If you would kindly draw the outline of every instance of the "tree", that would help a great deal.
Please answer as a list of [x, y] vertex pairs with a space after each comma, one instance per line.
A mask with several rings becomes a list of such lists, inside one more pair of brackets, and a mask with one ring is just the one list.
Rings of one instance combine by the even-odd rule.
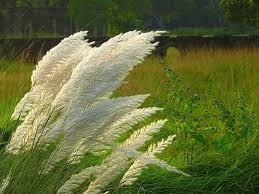
[[219, 4], [217, 0], [180, 0], [182, 1], [176, 0], [149, 0], [150, 5], [147, 9], [148, 15], [147, 13], [144, 19], [145, 21], [149, 21], [150, 25], [146, 27], [149, 29], [163, 29], [168, 30], [179, 27], [198, 27], [202, 26], [209, 27], [213, 27], [220, 26], [224, 22], [224, 18], [223, 13]]
[[221, 0], [221, 4], [224, 9], [225, 13], [225, 15], [230, 22], [237, 24], [244, 24], [255, 25], [256, 23], [257, 14], [259, 10], [258, 3], [259, 5], [259, 1], [257, 0]]
[[107, 31], [108, 15], [110, 8], [112, 5], [112, 0], [70, 0], [68, 5], [70, 14], [73, 18], [76, 23], [76, 24], [81, 30], [85, 29], [89, 30], [91, 35], [106, 35]]
[[218, 20], [222, 13], [219, 11], [218, 0], [184, 0], [180, 1], [176, 0], [148, 0], [138, 1], [134, 0], [122, 1], [123, 0], [97, 1], [89, 0], [85, 1], [81, 0], [70, 0], [69, 7], [70, 12], [74, 19], [81, 28], [85, 29], [86, 27], [92, 31], [97, 35], [113, 35], [130, 30], [136, 29], [143, 30], [162, 29], [168, 30], [178, 26], [197, 26], [201, 25], [210, 26], [218, 26], [220, 22]]
[[162, 1], [158, 0], [149, 0], [149, 7], [147, 7], [148, 12], [148, 16], [151, 21], [152, 27], [152, 28], [159, 29], [167, 29], [168, 23], [176, 18], [176, 14], [174, 4], [174, 0], [166, 0]]
[[0, 5], [2, 7], [6, 8], [23, 7], [27, 8], [34, 7], [36, 8], [41, 7], [67, 7], [68, 1], [69, 0], [1, 0]]
[[147, 0], [139, 1], [141, 2], [136, 3], [136, 0], [120, 1], [122, 0], [69, 0], [69, 12], [80, 29], [86, 29], [90, 30], [90, 34], [95, 35], [99, 35], [103, 36], [108, 35], [112, 36], [113, 35], [130, 30], [137, 29], [142, 29], [143, 23], [142, 16], [146, 6]]
[[144, 30], [144, 20], [143, 16], [145, 15], [146, 11], [147, 8], [149, 4], [149, 0], [143, 0], [136, 3], [136, 0], [120, 1], [122, 0], [113, 0], [110, 8], [108, 14], [108, 35], [113, 35], [117, 34], [121, 32], [124, 32], [135, 29]]
[[6, 8], [15, 7], [16, 3], [16, 0], [1, 0], [0, 3], [0, 8]]

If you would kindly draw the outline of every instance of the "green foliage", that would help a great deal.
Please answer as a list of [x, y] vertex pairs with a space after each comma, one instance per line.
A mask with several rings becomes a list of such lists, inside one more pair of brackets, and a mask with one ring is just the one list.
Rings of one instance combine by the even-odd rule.
[[[164, 108], [163, 112], [153, 117], [158, 118], [168, 117], [169, 121], [164, 130], [154, 136], [150, 143], [155, 142], [172, 134], [177, 133], [177, 138], [173, 145], [166, 149], [159, 157], [191, 174], [190, 178], [176, 175], [153, 166], [144, 171], [137, 183], [130, 187], [119, 187], [119, 178], [109, 185], [109, 189], [114, 193], [191, 193], [257, 193], [259, 189], [259, 164], [258, 160], [259, 152], [258, 142], [259, 138], [259, 122], [255, 114], [255, 108], [249, 98], [250, 94], [237, 88], [232, 92], [237, 98], [231, 107], [221, 95], [209, 87], [198, 91], [203, 85], [202, 79], [195, 79], [191, 76], [191, 81], [195, 83], [196, 88], [191, 87], [183, 75], [167, 62], [159, 63], [159, 59], [155, 58], [153, 64], [151, 59], [141, 70], [139, 65], [129, 77], [129, 82], [137, 81], [136, 86], [126, 86], [130, 89], [125, 95], [133, 95], [132, 90], [143, 87], [142, 93], [151, 92], [153, 96], [146, 101], [145, 106], [158, 106]], [[47, 158], [57, 145], [51, 145], [45, 150], [35, 149], [18, 156], [9, 156], [2, 152], [11, 132], [17, 127], [16, 123], [8, 123], [0, 129], [0, 155], [1, 159], [0, 166], [0, 178], [1, 182], [9, 173], [11, 168], [11, 181], [6, 193], [55, 193], [60, 186], [73, 174], [79, 172], [86, 167], [95, 164], [100, 164], [105, 156], [96, 156], [87, 153], [80, 164], [67, 166], [63, 160], [48, 175], [41, 173], [44, 163], [44, 158]], [[245, 76], [254, 77], [249, 72], [258, 71], [247, 68], [236, 78], [245, 80]], [[220, 67], [212, 72], [226, 71], [227, 68]], [[158, 73], [161, 79], [159, 83], [155, 83], [154, 80]], [[210, 82], [218, 82], [222, 77], [214, 77]], [[175, 49], [172, 58], [181, 55]], [[7, 65], [3, 65], [1, 71], [6, 71]], [[251, 63], [248, 58], [241, 63]], [[15, 72], [20, 64], [12, 67]], [[202, 63], [202, 59], [196, 55], [197, 60]], [[235, 63], [233, 52], [231, 63]], [[15, 107], [14, 102], [7, 105]], [[1, 112], [4, 103], [0, 104]], [[141, 150], [145, 150], [148, 146], [144, 146]], [[84, 191], [83, 186], [78, 193]], [[146, 78], [153, 77], [153, 81]], [[156, 91], [149, 91], [148, 87]], [[161, 85], [159, 90], [156, 85]], [[85, 182], [86, 187], [90, 182]], [[224, 90], [225, 94], [230, 91]], [[207, 64], [213, 61], [206, 61]], [[148, 67], [146, 71], [142, 70]], [[155, 68], [151, 68], [152, 64]]]
[[259, 2], [256, 0], [221, 0], [221, 4], [224, 9], [225, 13], [225, 15], [231, 22], [236, 23], [247, 24], [251, 25], [255, 25], [258, 16], [257, 14], [259, 10]]
[[69, 3], [68, 8], [69, 6], [69, 12], [73, 17], [80, 29], [86, 29], [90, 30], [92, 34], [97, 35], [102, 35], [106, 34], [107, 28], [108, 16], [109, 10], [112, 4], [112, 0], [70, 0]]
[[35, 8], [53, 7], [55, 7], [66, 6], [68, 1], [69, 0], [16, 0], [14, 8], [16, 5], [16, 7], [20, 7]]
[[[88, 29], [93, 36], [112, 36], [119, 33], [135, 29], [142, 30], [151, 30], [155, 29], [166, 30], [172, 30], [176, 33], [181, 34], [191, 33], [204, 35], [209, 33], [211, 35], [218, 33], [223, 34], [235, 34], [241, 32], [241, 34], [247, 33], [255, 35], [256, 27], [259, 23], [259, 1], [255, 0], [181, 0], [144, 0], [140, 1], [136, 0], [130, 0], [126, 1], [118, 0], [7, 0], [3, 0], [0, 4], [4, 7], [23, 7], [27, 8], [52, 7], [68, 7], [68, 12], [72, 17], [77, 30], [82, 29]], [[203, 28], [206, 30], [199, 30], [195, 29], [194, 31], [188, 30], [186, 32], [185, 28]]]
[[[173, 69], [166, 65], [168, 82], [168, 97], [165, 99], [159, 99], [159, 105], [164, 108], [166, 117], [169, 118], [170, 123], [165, 131], [168, 133], [176, 133], [178, 136], [177, 140], [169, 151], [160, 156], [167, 160], [174, 153], [171, 160], [173, 164], [178, 163], [178, 165], [188, 164], [184, 168], [189, 173], [193, 175], [192, 180], [192, 184], [188, 184], [188, 178], [176, 178], [172, 181], [174, 185], [167, 187], [172, 192], [187, 193], [196, 191], [205, 192], [234, 193], [235, 191], [244, 192], [252, 191], [259, 188], [258, 182], [259, 176], [255, 175], [255, 169], [259, 169], [259, 165], [255, 158], [258, 157], [259, 123], [252, 109], [251, 105], [247, 103], [246, 95], [242, 91], [237, 92], [238, 100], [234, 108], [230, 108], [221, 100], [208, 94], [193, 94]], [[143, 182], [140, 181], [142, 186], [148, 183], [146, 173], [146, 178], [143, 174]], [[172, 175], [168, 175], [165, 179], [172, 179]], [[153, 169], [148, 172], [154, 174]], [[166, 134], [160, 134], [159, 138]], [[199, 177], [205, 177], [202, 181]], [[180, 185], [186, 185], [186, 187], [180, 187]], [[169, 181], [163, 180], [164, 181], [170, 184]], [[198, 184], [203, 181], [203, 185]], [[253, 168], [249, 165], [254, 165]]]
[[2, 0], [0, 3], [1, 6], [6, 7], [14, 7], [16, 4], [16, 0]]
[[218, 26], [224, 24], [224, 17], [217, 1], [211, 0], [207, 1], [201, 0], [184, 0], [186, 1], [166, 0], [162, 1], [158, 0], [146, 0], [142, 1], [130, 0], [129, 1], [113, 0], [96, 1], [90, 0], [85, 1], [81, 0], [70, 0], [68, 5], [70, 13], [79, 28], [84, 29], [88, 29], [95, 35], [113, 35], [130, 30], [137, 29], [141, 30], [160, 29], [173, 29], [180, 26], [202, 26], [202, 25], [211, 27], [214, 26]]
[[249, 26], [243, 27], [245, 26], [232, 26], [230, 27], [219, 27], [213, 28], [195, 27], [197, 28], [183, 27], [177, 28], [171, 31], [170, 32], [171, 35], [175, 35], [179, 36], [183, 35], [184, 36], [207, 36], [205, 35], [212, 36], [222, 36], [241, 35], [259, 35], [259, 29], [255, 27]]
[[[143, 30], [143, 31], [156, 29], [172, 31], [178, 35], [185, 34], [213, 35], [218, 33], [226, 35], [231, 34], [258, 34], [256, 27], [259, 23], [259, 1], [255, 0], [181, 0], [144, 0], [140, 1], [136, 0], [130, 0], [126, 1], [118, 0], [7, 0], [3, 0], [0, 4], [4, 7], [23, 7], [27, 8], [52, 7], [68, 7], [68, 12], [72, 17], [76, 30], [85, 29], [89, 30], [92, 36], [111, 36], [134, 29]], [[0, 8], [0, 13], [3, 12]], [[191, 29], [195, 27], [192, 32]]]
[[112, 0], [112, 4], [109, 10], [108, 17], [108, 21], [107, 26], [108, 24], [108, 29], [107, 33], [111, 36], [116, 34], [130, 30], [138, 29], [143, 30], [144, 21], [142, 19], [143, 14], [146, 12], [146, 8], [148, 5], [148, 0], [138, 1], [140, 2], [136, 3], [135, 0], [124, 1], [116, 0]]
[[[166, 82], [161, 85], [161, 95], [152, 97], [146, 104], [146, 106], [154, 105], [165, 108], [163, 114], [158, 116], [168, 118], [169, 122], [164, 131], [154, 136], [155, 141], [162, 138], [166, 137], [170, 134], [177, 133], [177, 138], [173, 145], [159, 156], [175, 165], [180, 166], [187, 172], [192, 175], [191, 179], [184, 177], [177, 177], [174, 175], [153, 167], [144, 172], [135, 186], [118, 190], [115, 189], [115, 193], [140, 193], [144, 192], [151, 193], [255, 193], [259, 188], [259, 177], [256, 172], [259, 168], [258, 158], [259, 152], [258, 146], [259, 136], [259, 122], [255, 112], [256, 110], [250, 98], [250, 94], [237, 88], [233, 91], [233, 95], [237, 96], [237, 100], [232, 99], [232, 106], [224, 99], [219, 95], [218, 88], [207, 87], [202, 91], [198, 89], [203, 86], [201, 79], [197, 80], [190, 74], [195, 74], [195, 71], [188, 74], [191, 78], [190, 82], [197, 87], [192, 89], [187, 81], [177, 70], [167, 63], [163, 63], [167, 78]], [[172, 50], [169, 55], [175, 60], [179, 54], [176, 50]], [[206, 81], [215, 83], [222, 78], [216, 77], [213, 80]], [[196, 52], [197, 63], [202, 63], [203, 58], [198, 57]], [[211, 68], [211, 61], [205, 61], [208, 67]], [[226, 71], [222, 69], [216, 69], [217, 73]], [[244, 73], [243, 76], [239, 75], [237, 79], [243, 79]], [[184, 69], [183, 64], [179, 64], [180, 68]], [[182, 61], [177, 60], [174, 64]], [[227, 91], [223, 91], [226, 96]], [[140, 75], [135, 74], [136, 78]], [[202, 74], [197, 76], [202, 77]]]

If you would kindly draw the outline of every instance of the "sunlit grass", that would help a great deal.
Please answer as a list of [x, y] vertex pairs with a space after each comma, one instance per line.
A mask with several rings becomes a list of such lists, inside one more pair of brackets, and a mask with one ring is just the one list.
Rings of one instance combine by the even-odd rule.
[[[143, 63], [135, 67], [127, 78], [127, 83], [114, 92], [114, 96], [124, 96], [148, 93], [152, 95], [143, 106], [158, 106], [164, 108], [164, 111], [154, 117], [167, 117], [169, 121], [164, 130], [154, 136], [152, 141], [156, 141], [176, 133], [177, 137], [176, 141], [159, 156], [169, 163], [178, 167], [191, 174], [191, 178], [182, 177], [154, 167], [147, 169], [141, 176], [138, 182], [130, 188], [120, 190], [116, 181], [111, 186], [115, 193], [166, 193], [170, 190], [170, 193], [231, 193], [256, 192], [259, 187], [258, 183], [259, 177], [256, 173], [259, 169], [258, 161], [255, 156], [258, 156], [258, 147], [255, 142], [258, 138], [257, 120], [253, 119], [253, 111], [258, 112], [259, 102], [258, 98], [259, 82], [259, 49], [234, 49], [228, 50], [222, 49], [210, 50], [206, 49], [194, 50], [182, 55], [174, 48], [168, 50], [168, 56], [164, 59], [153, 56], [147, 57]], [[13, 173], [18, 175], [12, 182], [18, 186], [9, 190], [16, 191], [22, 188], [23, 193], [38, 191], [42, 193], [51, 193], [61, 186], [67, 177], [84, 168], [84, 162], [79, 166], [68, 168], [62, 163], [52, 172], [46, 176], [38, 175], [40, 167], [34, 163], [40, 164], [43, 160], [41, 151], [32, 153], [35, 158], [35, 162], [26, 157], [6, 159], [0, 164], [0, 176], [5, 177], [13, 162], [17, 167]], [[1, 138], [1, 128], [6, 127], [15, 106], [24, 93], [30, 89], [30, 75], [35, 65], [22, 62], [8, 62], [0, 59], [0, 140]], [[243, 93], [247, 101], [243, 105], [241, 93]], [[168, 69], [174, 69], [176, 74], [169, 73]], [[1, 169], [7, 170], [1, 174]], [[24, 177], [30, 177], [28, 182]], [[179, 82], [177, 75], [181, 78]], [[89, 162], [86, 157], [85, 161]], [[142, 149], [146, 149], [145, 145]]]
[[[236, 100], [235, 93], [236, 90], [244, 90], [247, 95], [254, 104], [255, 109], [259, 109], [259, 100], [257, 100], [259, 93], [259, 49], [218, 49], [214, 50], [204, 49], [193, 50], [182, 56], [175, 48], [169, 48], [166, 60], [182, 78], [187, 85], [189, 85], [191, 91], [201, 93], [199, 94], [210, 93], [222, 99], [230, 105]], [[118, 90], [114, 94], [118, 96], [124, 96], [128, 95], [149, 93], [153, 96], [158, 96], [163, 97], [165, 94], [164, 85], [166, 82], [165, 72], [160, 58], [152, 56], [146, 59], [142, 64], [135, 67], [128, 77], [128, 83], [124, 85]], [[0, 100], [1, 108], [8, 102], [15, 100], [15, 101], [19, 100], [30, 87], [30, 76], [33, 69], [34, 65], [21, 62], [11, 62], [4, 60], [0, 60]]]
[[[246, 95], [250, 103], [253, 107], [253, 110], [259, 112], [259, 49], [255, 48], [251, 49], [214, 49], [196, 49], [192, 50], [185, 55], [181, 55], [175, 48], [168, 48], [167, 57], [163, 60], [171, 66], [182, 78], [185, 84], [189, 86], [190, 92], [202, 95], [210, 94], [217, 97], [225, 102], [229, 106], [233, 106], [237, 100], [236, 92], [243, 91]], [[167, 80], [165, 74], [166, 74], [160, 58], [156, 57], [149, 57], [140, 65], [134, 68], [134, 70], [128, 75], [128, 83], [115, 92], [115, 95], [120, 95], [124, 96], [142, 93], [149, 93], [153, 96], [162, 98], [166, 95], [165, 84]]]
[[30, 78], [34, 65], [30, 64], [26, 64], [22, 62], [12, 61], [0, 60], [0, 128], [5, 126], [7, 123], [13, 111], [15, 106], [23, 96], [30, 88]]
[[168, 63], [172, 65], [177, 73], [181, 76], [185, 83], [189, 86], [191, 91], [200, 93], [201, 94], [206, 94], [210, 93], [215, 96], [223, 100], [228, 105], [232, 105], [237, 101], [236, 91], [243, 91], [247, 96], [251, 104], [254, 104], [254, 110], [259, 110], [259, 48], [242, 49], [238, 48], [230, 49], [208, 49], [195, 49], [185, 55], [174, 55], [171, 53], [175, 53], [174, 49], [169, 49], [167, 59]]
[[152, 95], [153, 96], [159, 97], [163, 97], [165, 94], [164, 86], [167, 80], [165, 73], [166, 75], [166, 73], [161, 62], [162, 59], [158, 57], [152, 56], [151, 57], [147, 57], [143, 63], [135, 67], [133, 71], [128, 75], [127, 79], [127, 83], [125, 84], [119, 89], [114, 92], [114, 95], [119, 96], [125, 96], [137, 94], [144, 94], [148, 93]]

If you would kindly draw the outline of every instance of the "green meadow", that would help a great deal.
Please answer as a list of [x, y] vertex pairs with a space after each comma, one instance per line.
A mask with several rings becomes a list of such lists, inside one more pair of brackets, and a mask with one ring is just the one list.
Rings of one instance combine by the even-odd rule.
[[[155, 142], [173, 134], [178, 134], [175, 141], [158, 157], [177, 167], [192, 176], [184, 177], [152, 166], [145, 170], [135, 184], [130, 187], [119, 187], [119, 179], [109, 185], [109, 189], [116, 193], [257, 193], [259, 189], [259, 115], [259, 48], [239, 49], [195, 49], [183, 54], [174, 48], [169, 48], [165, 58], [154, 56], [147, 57], [143, 63], [136, 66], [128, 76], [124, 85], [114, 92], [113, 96], [127, 96], [137, 94], [152, 94], [142, 106], [156, 106], [164, 109], [149, 119], [145, 123], [157, 118], [168, 118], [169, 121], [161, 132], [155, 134], [151, 141]], [[68, 168], [62, 162], [52, 171], [48, 175], [40, 174], [40, 166], [48, 152], [38, 150], [16, 156], [8, 156], [4, 155], [4, 149], [17, 125], [14, 121], [9, 120], [16, 105], [26, 92], [30, 90], [30, 77], [35, 64], [29, 63], [21, 59], [15, 59], [9, 60], [3, 57], [0, 62], [0, 182], [5, 179], [11, 168], [12, 174], [10, 183], [6, 189], [6, 193], [55, 193], [60, 186], [74, 173], [79, 171], [92, 163], [100, 163], [101, 159], [95, 156], [87, 155], [81, 163]], [[123, 135], [119, 141], [128, 137], [134, 129]], [[144, 145], [143, 150], [148, 148]]]

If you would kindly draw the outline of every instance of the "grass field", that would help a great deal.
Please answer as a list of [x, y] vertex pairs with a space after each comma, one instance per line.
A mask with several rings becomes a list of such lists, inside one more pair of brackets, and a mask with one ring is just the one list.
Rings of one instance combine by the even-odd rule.
[[23, 62], [8, 61], [1, 59], [0, 60], [0, 114], [0, 128], [5, 126], [7, 123], [13, 111], [15, 106], [23, 96], [30, 88], [30, 77], [33, 69], [35, 65], [22, 63]]
[[[130, 187], [118, 188], [118, 181], [113, 182], [109, 187], [116, 193], [257, 193], [259, 189], [259, 154], [258, 150], [259, 134], [259, 49], [234, 49], [228, 50], [220, 49], [214, 50], [204, 49], [194, 50], [182, 56], [176, 49], [170, 48], [165, 59], [152, 56], [147, 58], [142, 64], [134, 68], [127, 78], [129, 82], [114, 92], [114, 96], [123, 96], [150, 93], [151, 97], [147, 99], [143, 106], [157, 106], [165, 109], [152, 118], [168, 118], [169, 122], [162, 131], [154, 136], [152, 141], [164, 138], [171, 134], [177, 134], [177, 140], [158, 157], [188, 173], [192, 177], [183, 177], [157, 168], [152, 166], [144, 171], [137, 183]], [[31, 153], [30, 158], [23, 156], [15, 157], [0, 155], [4, 159], [0, 163], [0, 181], [8, 175], [8, 169], [12, 170], [11, 185], [5, 190], [9, 193], [54, 193], [70, 175], [88, 165], [89, 161], [85, 160], [80, 164], [69, 169], [61, 165], [48, 175], [38, 175], [40, 165], [35, 165], [42, 162], [42, 152]], [[30, 89], [30, 75], [35, 65], [22, 62], [12, 62], [1, 59], [0, 64], [0, 150], [4, 148], [14, 127], [9, 121], [10, 116], [20, 98]], [[121, 138], [129, 137], [129, 134], [124, 134]], [[92, 160], [98, 163], [98, 158]], [[143, 151], [148, 147], [144, 146]]]

